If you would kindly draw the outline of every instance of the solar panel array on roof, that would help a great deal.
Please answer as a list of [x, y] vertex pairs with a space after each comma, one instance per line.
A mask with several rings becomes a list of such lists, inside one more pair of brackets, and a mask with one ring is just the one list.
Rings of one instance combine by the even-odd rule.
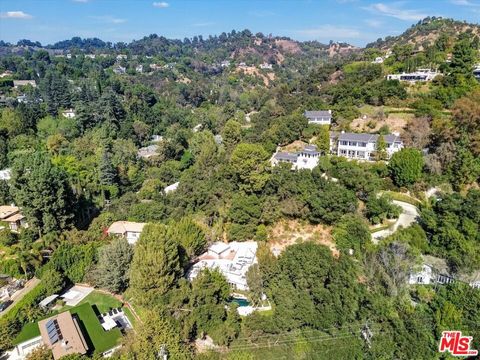
[[47, 331], [51, 345], [53, 345], [58, 341], [63, 339], [58, 323], [56, 319], [52, 319], [47, 322], [45, 326], [46, 326]]

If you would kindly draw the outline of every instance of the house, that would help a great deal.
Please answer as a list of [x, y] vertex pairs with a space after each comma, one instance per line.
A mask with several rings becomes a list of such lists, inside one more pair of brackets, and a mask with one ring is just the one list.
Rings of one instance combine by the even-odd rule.
[[291, 168], [294, 170], [307, 169], [311, 170], [317, 166], [320, 155], [315, 145], [306, 145], [301, 151], [297, 152], [281, 152], [277, 151], [272, 157], [270, 162], [272, 166], [276, 166], [281, 163], [287, 163], [292, 164]]
[[171, 192], [176, 191], [179, 185], [179, 182], [175, 182], [177, 183], [174, 183], [164, 188], [164, 193], [167, 194]]
[[0, 78], [6, 77], [11, 75], [14, 73], [11, 71], [8, 70], [4, 71], [1, 75], [0, 73]]
[[66, 355], [73, 354], [86, 354], [88, 350], [88, 346], [76, 317], [73, 317], [69, 311], [67, 311], [40, 321], [38, 324], [42, 340], [45, 345], [52, 350], [54, 359], [56, 360]]
[[202, 130], [203, 126], [203, 124], [197, 124], [197, 125], [193, 127], [192, 131], [195, 133], [201, 130]]
[[140, 148], [137, 152], [137, 156], [141, 158], [148, 159], [153, 156], [157, 155], [157, 151], [159, 147], [158, 145], [154, 144], [148, 146]]
[[126, 238], [129, 244], [135, 244], [139, 237], [146, 223], [141, 223], [125, 221], [117, 221], [112, 223], [106, 232], [110, 235], [118, 235], [122, 236]]
[[259, 67], [260, 69], [271, 70], [273, 69], [273, 65], [268, 63], [261, 63]]
[[433, 71], [430, 69], [418, 69], [417, 71], [410, 73], [395, 74], [391, 74], [387, 75], [387, 79], [390, 80], [394, 80], [405, 81], [414, 83], [418, 81], [430, 81], [434, 79], [439, 74], [437, 71]]
[[220, 65], [222, 68], [229, 67], [231, 63], [230, 62], [229, 60], [226, 60], [222, 61]]
[[226, 278], [228, 282], [234, 289], [243, 290], [248, 290], [248, 286], [246, 278], [246, 274], [248, 270], [253, 264], [257, 263], [256, 253], [258, 245], [256, 241], [246, 241], [244, 242], [230, 242], [232, 243], [215, 242], [208, 248], [207, 252], [198, 257], [198, 261], [191, 267], [187, 273], [187, 278], [192, 281], [204, 268], [214, 269], [218, 269]]
[[75, 113], [73, 109], [68, 109], [62, 112], [62, 116], [66, 117], [67, 118], [75, 118]]
[[69, 59], [73, 58], [72, 57], [72, 55], [73, 54], [70, 53], [66, 54], [66, 58]]
[[113, 72], [118, 75], [125, 74], [126, 72], [126, 68], [118, 65], [113, 68]]
[[15, 80], [13, 81], [14, 85], [14, 88], [17, 88], [30, 85], [31, 86], [35, 88], [36, 86], [36, 81], [34, 80]]
[[480, 81], [480, 63], [479, 66], [478, 64], [474, 70], [473, 69], [473, 74], [476, 79]]
[[454, 274], [451, 272], [447, 263], [444, 259], [428, 255], [421, 255], [422, 263], [420, 268], [411, 272], [408, 279], [408, 283], [412, 285], [425, 285], [440, 284], [444, 285], [458, 281], [462, 282], [476, 289], [480, 289], [480, 271], [476, 271], [470, 274], [462, 273]]
[[238, 66], [240, 68], [247, 68], [247, 66], [245, 62], [240, 62]]
[[127, 59], [127, 55], [123, 54], [119, 54], [116, 56], [116, 60], [118, 61], [122, 60], [126, 60]]
[[0, 206], [0, 221], [8, 223], [10, 230], [17, 232], [21, 228], [27, 228], [28, 226], [25, 217], [21, 213], [19, 208], [15, 206], [11, 205]]
[[11, 179], [11, 169], [7, 168], [3, 170], [0, 170], [0, 180], [2, 180], [6, 181]]
[[[377, 149], [377, 142], [380, 137], [378, 134], [354, 133], [348, 133], [342, 132], [340, 133], [330, 132], [330, 150], [332, 154], [352, 159], [368, 161], [374, 161]], [[403, 148], [403, 142], [398, 135], [394, 134], [383, 135], [386, 145], [387, 158], [389, 158], [396, 152]]]
[[306, 111], [304, 112], [304, 116], [308, 119], [308, 123], [310, 124], [323, 125], [331, 125], [332, 117], [332, 111], [330, 110], [322, 110], [318, 111]]
[[155, 64], [151, 64], [149, 65], [150, 69], [151, 69], [155, 71], [155, 70], [159, 70], [162, 69], [162, 66]]
[[96, 55], [94, 54], [86, 54], [85, 56], [86, 58], [95, 59]]
[[152, 135], [150, 139], [151, 142], [154, 143], [162, 142], [163, 140], [163, 136], [159, 135]]
[[371, 62], [374, 64], [382, 64], [384, 61], [383, 57], [376, 57], [374, 61]]
[[214, 140], [217, 145], [221, 145], [223, 142], [223, 138], [221, 134], [218, 134], [214, 136]]
[[135, 69], [135, 71], [139, 73], [143, 73], [143, 65], [141, 64], [139, 65], [137, 65]]

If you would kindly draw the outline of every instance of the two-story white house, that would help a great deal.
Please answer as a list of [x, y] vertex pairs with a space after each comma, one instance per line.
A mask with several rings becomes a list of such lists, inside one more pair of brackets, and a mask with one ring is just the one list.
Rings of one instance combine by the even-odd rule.
[[[374, 156], [377, 150], [377, 143], [381, 135], [376, 134], [356, 133], [348, 133], [342, 132], [340, 133], [330, 132], [330, 151], [333, 154], [351, 159], [370, 161], [374, 160]], [[396, 152], [403, 148], [403, 142], [398, 135], [393, 134], [383, 135], [386, 145], [386, 149], [385, 149], [388, 159]]]
[[479, 63], [473, 71], [473, 74], [475, 78], [479, 81], [480, 81], [480, 65]]
[[126, 238], [129, 244], [135, 244], [137, 241], [146, 223], [141, 223], [126, 221], [117, 221], [112, 223], [106, 232], [110, 235], [118, 235], [122, 236]]
[[332, 111], [330, 110], [322, 110], [318, 111], [306, 111], [304, 112], [304, 116], [308, 119], [308, 123], [310, 124], [323, 125], [331, 125], [332, 119]]
[[315, 145], [306, 145], [301, 151], [297, 152], [282, 152], [278, 151], [272, 156], [271, 161], [271, 166], [276, 166], [280, 163], [288, 163], [292, 164], [292, 170], [308, 169], [311, 170], [317, 166], [320, 155]]

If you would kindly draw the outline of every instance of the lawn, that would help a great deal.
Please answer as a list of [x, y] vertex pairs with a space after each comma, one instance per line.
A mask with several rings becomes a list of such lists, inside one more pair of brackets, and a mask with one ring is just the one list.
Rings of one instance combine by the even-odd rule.
[[33, 323], [28, 323], [23, 327], [21, 331], [13, 341], [14, 345], [16, 345], [28, 340], [29, 340], [38, 336], [40, 336], [40, 332], [37, 321]]
[[116, 328], [106, 332], [102, 327], [90, 303], [85, 303], [70, 309], [71, 314], [76, 314], [80, 320], [79, 323], [89, 347], [89, 351], [94, 351], [98, 353], [104, 352], [116, 346], [122, 335], [120, 329]]
[[96, 306], [100, 313], [104, 313], [114, 308], [122, 307], [122, 303], [118, 300], [110, 295], [95, 290], [82, 300], [78, 305], [84, 304], [85, 303], [89, 303]]

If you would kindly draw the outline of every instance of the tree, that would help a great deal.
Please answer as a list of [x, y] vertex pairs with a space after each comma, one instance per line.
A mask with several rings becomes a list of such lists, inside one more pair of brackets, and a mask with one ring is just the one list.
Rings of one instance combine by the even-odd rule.
[[53, 165], [48, 157], [40, 153], [35, 153], [34, 155], [16, 162], [12, 170], [12, 178], [11, 183], [12, 194], [16, 202], [22, 209], [23, 214], [25, 215], [30, 226], [40, 234], [62, 230], [69, 226], [73, 217], [73, 201], [66, 175], [63, 171]]
[[395, 184], [399, 186], [405, 186], [413, 184], [421, 177], [424, 161], [421, 153], [419, 150], [410, 148], [405, 148], [393, 154], [393, 155], [389, 162], [389, 170]]
[[54, 360], [52, 350], [45, 345], [36, 348], [27, 355], [26, 360]]
[[329, 126], [327, 125], [320, 125], [318, 130], [317, 138], [315, 144], [316, 144], [319, 151], [320, 152], [325, 155], [330, 153], [330, 139]]
[[386, 195], [377, 196], [372, 193], [367, 200], [366, 207], [365, 216], [370, 220], [372, 224], [378, 224], [382, 222], [386, 219], [391, 219], [395, 218], [399, 216], [401, 212], [401, 208], [398, 206], [393, 204], [391, 198]]
[[168, 227], [168, 236], [180, 246], [182, 251], [181, 252], [182, 263], [187, 264], [194, 256], [199, 255], [204, 251], [207, 243], [205, 233], [202, 227], [200, 226], [189, 217], [184, 217], [179, 221], [170, 223]]
[[240, 188], [248, 192], [256, 192], [261, 190], [265, 185], [268, 180], [269, 176], [267, 171], [268, 167], [267, 158], [268, 160], [268, 154], [261, 145], [240, 143], [233, 151], [230, 162], [234, 173], [238, 176]]
[[128, 287], [130, 262], [131, 263], [133, 256], [133, 249], [125, 237], [117, 237], [109, 244], [104, 246], [99, 249], [98, 260], [96, 267], [93, 273], [96, 285], [115, 293], [119, 293], [123, 291]]
[[159, 350], [163, 347], [168, 353], [168, 358], [174, 360], [187, 360], [192, 358], [191, 354], [182, 342], [178, 331], [171, 320], [155, 311], [147, 310], [144, 315], [144, 319], [136, 329], [134, 337], [132, 342], [127, 344], [121, 351], [121, 359], [153, 360], [158, 359]]
[[386, 152], [387, 144], [383, 135], [379, 135], [378, 138], [376, 146], [375, 155], [375, 159], [378, 161], [387, 159], [387, 154]]
[[41, 278], [42, 280], [42, 286], [44, 287], [46, 295], [51, 295], [59, 292], [64, 288], [65, 284], [64, 275], [52, 268], [44, 271]]
[[230, 120], [225, 123], [225, 125], [222, 133], [223, 143], [229, 152], [230, 151], [240, 142], [241, 138], [241, 124], [234, 120]]
[[337, 248], [344, 253], [349, 253], [349, 249], [353, 249], [355, 257], [362, 257], [364, 253], [365, 247], [371, 240], [371, 235], [368, 227], [363, 218], [353, 214], [348, 214], [343, 216], [333, 229], [332, 234]]
[[178, 251], [178, 245], [168, 233], [166, 225], [154, 224], [147, 224], [144, 228], [140, 237], [136, 244], [135, 252], [132, 261], [130, 273], [130, 287], [134, 295], [136, 301], [141, 304], [148, 304], [157, 300], [168, 291], [182, 274]]

